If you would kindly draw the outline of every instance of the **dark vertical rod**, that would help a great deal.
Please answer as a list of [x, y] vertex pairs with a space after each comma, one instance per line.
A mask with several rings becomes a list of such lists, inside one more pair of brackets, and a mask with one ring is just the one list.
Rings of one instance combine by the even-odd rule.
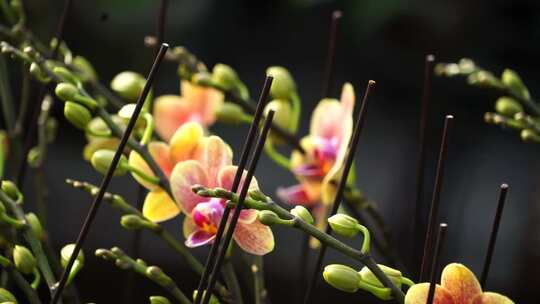
[[232, 217], [225, 233], [225, 237], [219, 249], [212, 272], [209, 279], [203, 298], [202, 304], [208, 304], [211, 296], [211, 292], [213, 289], [220, 271], [224, 258], [234, 233], [243, 205], [245, 199], [247, 195], [251, 181], [257, 166], [257, 164], [264, 146], [266, 138], [272, 124], [273, 117], [275, 112], [271, 109], [267, 115], [256, 145], [246, 176], [241, 188], [239, 198]]
[[444, 244], [447, 232], [447, 223], [440, 223], [436, 242], [435, 253], [434, 251], [431, 265], [430, 282], [427, 300], [426, 304], [433, 304], [435, 293], [436, 287], [436, 283], [439, 270], [439, 262], [442, 251], [442, 248]]
[[426, 236], [425, 240], [419, 280], [420, 282], [424, 281], [427, 274], [428, 268], [429, 253], [432, 251], [433, 243], [433, 237], [435, 228], [437, 221], [439, 210], [440, 196], [442, 188], [444, 176], [445, 166], [447, 156], [448, 144], [451, 130], [452, 130], [454, 116], [448, 114], [445, 118], [444, 126], [438, 161], [435, 181], [431, 205]]
[[415, 212], [413, 222], [413, 241], [412, 245], [415, 247], [411, 249], [412, 256], [412, 261], [414, 266], [415, 272], [418, 271], [421, 261], [421, 249], [423, 238], [422, 239], [423, 234], [422, 230], [423, 224], [423, 213], [424, 205], [423, 201], [425, 162], [426, 164], [426, 141], [425, 139], [429, 114], [434, 63], [435, 59], [434, 55], [427, 55], [425, 59], [425, 64], [423, 90], [421, 102], [421, 110], [419, 123], [418, 146], [418, 151], [416, 173]]
[[321, 98], [327, 98], [331, 92], [333, 80], [334, 72], [335, 55], [337, 42], [337, 38], [339, 27], [340, 21], [342, 17], [342, 11], [337, 10], [332, 13], [332, 16], [330, 30], [330, 34], [328, 42], [328, 49], [325, 67], [324, 73], [322, 94]]
[[[37, 130], [37, 123], [46, 91], [46, 85], [43, 84], [38, 91], [37, 99], [35, 105], [28, 114], [30, 120], [28, 123], [27, 129], [23, 137], [24, 143], [21, 160], [21, 162], [16, 173], [15, 181], [19, 188], [22, 189], [26, 175], [27, 167], [28, 163], [27, 158], [33, 144], [33, 140]], [[63, 11], [58, 22], [55, 37], [57, 42], [52, 51], [51, 59], [56, 59], [61, 44], [63, 40], [65, 29], [65, 25], [73, 4], [73, 0], [66, 0], [64, 6]]]
[[[267, 76], [265, 79], [257, 105], [252, 122], [249, 129], [242, 151], [237, 170], [230, 191], [236, 193], [240, 184], [242, 175], [252, 148], [261, 118], [266, 104], [273, 79], [271, 76]], [[232, 208], [227, 205], [217, 230], [215, 238], [206, 261], [204, 270], [198, 285], [197, 292], [194, 303], [198, 304], [202, 298], [203, 291], [211, 271], [213, 269], [215, 260], [227, 222], [230, 212]]]
[[159, 45], [164, 42], [165, 36], [165, 31], [167, 16], [167, 11], [169, 0], [160, 0], [157, 29], [156, 36], [158, 45]]
[[482, 288], [484, 289], [487, 279], [492, 258], [495, 246], [497, 236], [502, 215], [508, 191], [509, 187], [507, 184], [504, 183], [500, 185], [497, 208], [489, 240], [488, 247], [486, 254], [483, 268], [480, 281]]
[[50, 304], [56, 304], [60, 298], [67, 281], [69, 274], [74, 263], [88, 234], [94, 219], [100, 206], [105, 193], [122, 154], [140, 113], [145, 100], [149, 92], [156, 74], [158, 71], [163, 58], [169, 47], [168, 44], [162, 44], [160, 50], [155, 59], [152, 67], [148, 75], [147, 80], [139, 97], [135, 108], [122, 137], [109, 167], [100, 185], [98, 193], [95, 197], [90, 209], [84, 222], [79, 234], [72, 254], [59, 282]]
[[[370, 91], [375, 85], [375, 81], [370, 80], [367, 85], [358, 116], [355, 128], [348, 146], [342, 175], [339, 182], [336, 194], [330, 214], [327, 215], [330, 216], [336, 214], [342, 200], [344, 190], [346, 186], [347, 178], [351, 169], [358, 144], [360, 134], [362, 130], [367, 110], [367, 102]], [[320, 250], [316, 260], [315, 269], [311, 277], [304, 299], [305, 304], [310, 303], [312, 293], [313, 289], [316, 285], [322, 266], [327, 247], [325, 244], [321, 244]], [[326, 233], [331, 234], [331, 229], [328, 224], [326, 227]]]

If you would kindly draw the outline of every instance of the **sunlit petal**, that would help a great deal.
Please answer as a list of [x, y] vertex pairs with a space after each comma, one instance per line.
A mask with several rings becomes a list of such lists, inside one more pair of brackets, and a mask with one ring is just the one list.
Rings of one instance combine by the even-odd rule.
[[209, 184], [206, 186], [214, 187], [218, 185], [218, 175], [222, 168], [226, 166], [230, 166], [232, 162], [232, 158], [231, 151], [227, 144], [218, 136], [211, 136], [200, 142], [200, 143], [195, 150], [194, 159], [199, 161], [203, 166], [209, 177]]
[[175, 95], [164, 95], [155, 99], [153, 113], [156, 125], [156, 131], [164, 140], [168, 141], [173, 135], [179, 126], [188, 121], [190, 110], [189, 106], [184, 101], [182, 97]]
[[199, 162], [192, 160], [188, 160], [177, 164], [174, 168], [171, 175], [170, 182], [171, 189], [176, 202], [182, 206], [182, 210], [187, 214], [190, 215], [194, 207], [199, 203], [208, 200], [192, 192], [191, 187], [197, 184], [204, 185], [208, 185], [208, 176]]
[[512, 300], [505, 296], [501, 295], [497, 293], [489, 292], [484, 292], [484, 293], [475, 297], [470, 304], [515, 304]]
[[280, 200], [289, 204], [296, 205], [312, 206], [318, 201], [311, 200], [309, 196], [305, 186], [303, 184], [299, 184], [289, 187], [285, 188], [281, 187], [277, 189], [277, 195]]
[[[421, 283], [413, 286], [409, 288], [405, 297], [405, 304], [426, 304], [429, 291], [429, 283]], [[459, 302], [455, 301], [449, 291], [439, 285], [436, 285], [435, 295], [434, 297], [433, 304], [465, 304], [465, 302]]]
[[215, 114], [216, 110], [224, 103], [224, 96], [222, 92], [213, 88], [198, 86], [184, 80], [181, 84], [182, 95], [189, 104], [189, 107], [193, 110], [192, 115], [197, 115], [201, 122], [206, 126], [208, 126], [214, 123], [216, 119]]
[[204, 131], [202, 127], [199, 123], [189, 122], [184, 124], [179, 128], [175, 132], [170, 141], [170, 156], [173, 163], [175, 163], [186, 160], [192, 159], [193, 154], [198, 145], [200, 140], [204, 137]]
[[[169, 149], [168, 145], [162, 142], [151, 142], [148, 146], [149, 153], [167, 177], [169, 177], [172, 169], [172, 164], [170, 160], [169, 153]], [[132, 150], [129, 156], [129, 165], [141, 171], [145, 174], [149, 176], [155, 176], [155, 175], [143, 158], [136, 151]], [[131, 172], [132, 176], [142, 185], [151, 190], [158, 189], [158, 186], [145, 180], [141, 177], [133, 172]]]
[[168, 220], [175, 217], [180, 213], [180, 209], [178, 206], [166, 192], [161, 190], [153, 191], [148, 193], [144, 202], [143, 208], [142, 212], [145, 217], [154, 222], [160, 222]]
[[[237, 169], [237, 166], [224, 166], [220, 171], [218, 175], [218, 186], [225, 189], [230, 190], [232, 186]], [[250, 183], [249, 190], [255, 190], [259, 189], [258, 183], [255, 177], [253, 176]], [[239, 185], [242, 186], [245, 180], [247, 173], [246, 169], [244, 171]], [[239, 186], [238, 190], [242, 189]]]
[[258, 211], [253, 209], [245, 209], [240, 212], [239, 221], [239, 223], [247, 224], [251, 224], [252, 223], [256, 220], [258, 215]]
[[257, 255], [264, 255], [272, 251], [275, 245], [273, 233], [269, 227], [264, 225], [257, 221], [252, 222], [254, 223], [248, 224], [238, 223], [235, 230], [234, 234], [234, 238], [238, 245], [245, 251], [252, 254]]
[[441, 285], [450, 292], [455, 299], [457, 303], [467, 303], [476, 296], [482, 293], [481, 287], [474, 273], [465, 266], [457, 263], [451, 263], [444, 268], [441, 275]]

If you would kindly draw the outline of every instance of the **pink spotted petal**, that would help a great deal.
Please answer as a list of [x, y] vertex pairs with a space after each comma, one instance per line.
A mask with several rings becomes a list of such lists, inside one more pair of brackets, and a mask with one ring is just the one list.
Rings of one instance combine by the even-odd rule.
[[254, 222], [257, 218], [258, 214], [258, 211], [253, 209], [245, 209], [240, 212], [239, 221], [239, 223], [250, 224]]
[[188, 103], [193, 112], [192, 115], [198, 117], [203, 125], [208, 126], [214, 123], [216, 119], [215, 112], [224, 102], [224, 96], [222, 92], [212, 88], [194, 85], [187, 81], [182, 81], [181, 84], [182, 95]]
[[173, 169], [170, 180], [170, 185], [175, 201], [182, 206], [182, 210], [188, 215], [190, 215], [193, 209], [197, 204], [208, 200], [208, 198], [204, 198], [194, 193], [191, 188], [195, 185], [208, 185], [208, 177], [202, 166], [199, 162], [192, 160], [189, 160], [178, 163]]
[[156, 131], [164, 140], [168, 141], [179, 127], [184, 123], [188, 121], [191, 110], [182, 97], [175, 95], [164, 95], [155, 99], [154, 109], [153, 109], [156, 126]]
[[311, 200], [305, 187], [303, 184], [299, 184], [289, 187], [285, 188], [281, 187], [277, 189], [277, 196], [284, 202], [294, 205], [313, 206], [318, 202], [314, 200]]
[[272, 251], [275, 245], [273, 233], [269, 227], [264, 225], [257, 221], [252, 222], [254, 223], [248, 224], [238, 223], [234, 233], [234, 238], [238, 245], [245, 251], [252, 254], [257, 255], [264, 255]]
[[215, 238], [215, 234], [211, 234], [200, 230], [198, 230], [189, 235], [185, 242], [186, 246], [192, 248], [202, 246], [211, 243]]
[[[413, 286], [409, 288], [405, 297], [405, 304], [426, 304], [429, 291], [429, 283], [420, 283]], [[436, 285], [435, 294], [433, 304], [466, 304], [466, 302], [458, 302], [454, 301], [453, 297], [449, 291], [439, 285]]]
[[[224, 166], [220, 171], [218, 175], [218, 186], [229, 190], [231, 189], [237, 169], [237, 166]], [[258, 183], [254, 175], [251, 180], [249, 190], [255, 190], [259, 189]], [[238, 193], [244, 183], [247, 172], [248, 171], [244, 170], [240, 183], [240, 187], [238, 189]]]
[[475, 297], [470, 304], [515, 304], [512, 300], [507, 297], [497, 293], [488, 292], [484, 292], [484, 293]]
[[218, 175], [221, 169], [226, 166], [230, 166], [232, 163], [232, 155], [231, 150], [227, 144], [218, 136], [210, 136], [204, 140], [200, 141], [194, 153], [194, 159], [199, 161], [203, 166], [209, 177], [209, 187], [213, 187], [218, 186]]
[[476, 296], [482, 293], [481, 287], [474, 273], [465, 266], [457, 263], [451, 263], [444, 268], [441, 275], [441, 285], [450, 292], [458, 304], [467, 303]]

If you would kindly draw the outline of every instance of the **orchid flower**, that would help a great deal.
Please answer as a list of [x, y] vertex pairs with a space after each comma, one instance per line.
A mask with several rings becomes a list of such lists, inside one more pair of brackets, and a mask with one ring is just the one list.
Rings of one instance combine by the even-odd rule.
[[194, 121], [199, 123], [205, 127], [208, 127], [216, 121], [215, 112], [224, 102], [224, 94], [213, 88], [200, 86], [193, 84], [185, 80], [181, 80], [181, 87], [182, 96], [174, 95], [164, 95], [156, 98], [153, 112], [156, 123], [156, 132], [166, 141], [170, 140], [177, 129], [186, 122]]
[[[480, 285], [474, 273], [465, 266], [457, 263], [453, 263], [446, 266], [442, 272], [441, 277], [441, 285], [437, 285], [433, 302], [433, 304], [513, 304], [514, 302], [505, 296], [491, 292], [483, 292]], [[429, 289], [429, 283], [420, 283], [411, 287], [408, 291], [405, 298], [405, 304], [425, 304], [427, 300]]]
[[332, 182], [339, 178], [353, 126], [352, 116], [355, 102], [354, 90], [352, 84], [346, 83], [343, 87], [340, 101], [333, 99], [324, 99], [320, 101], [312, 115], [310, 127], [310, 134], [301, 139], [301, 144], [305, 151], [305, 155], [295, 150], [291, 156], [291, 166], [293, 172], [300, 183], [291, 187], [278, 189], [278, 196], [283, 200], [292, 204], [297, 204], [312, 207], [318, 225], [324, 224], [328, 209], [332, 201], [334, 191]]
[[[144, 202], [143, 211], [144, 216], [155, 222], [167, 220], [178, 215], [182, 209], [186, 216], [183, 229], [187, 247], [197, 247], [213, 242], [220, 221], [225, 207], [225, 200], [214, 198], [210, 199], [201, 197], [191, 191], [193, 185], [201, 185], [209, 187], [219, 187], [230, 190], [237, 168], [232, 165], [232, 150], [222, 139], [216, 136], [204, 136], [204, 129], [199, 123], [190, 122], [181, 126], [172, 137], [168, 145], [162, 142], [153, 142], [148, 145], [149, 152], [169, 179], [174, 200], [162, 189], [158, 186], [150, 183], [134, 174], [136, 180], [150, 190]], [[261, 224], [257, 219], [258, 211], [251, 209], [241, 210], [239, 221], [234, 233], [234, 239], [242, 249], [252, 254], [263, 255], [273, 250], [274, 244], [274, 238], [271, 229]], [[152, 175], [151, 171], [140, 155], [133, 151], [130, 155], [130, 165], [137, 167], [146, 174]], [[257, 181], [253, 179], [250, 185], [250, 190], [258, 189]]]

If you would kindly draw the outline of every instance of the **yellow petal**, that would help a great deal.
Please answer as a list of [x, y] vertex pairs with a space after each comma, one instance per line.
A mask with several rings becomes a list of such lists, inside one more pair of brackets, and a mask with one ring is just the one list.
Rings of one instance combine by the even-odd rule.
[[515, 304], [512, 300], [505, 296], [501, 295], [497, 293], [488, 292], [484, 292], [483, 294], [477, 296], [472, 300], [471, 304]]
[[[409, 288], [405, 297], [405, 304], [426, 304], [429, 290], [429, 283], [420, 283], [413, 286]], [[465, 303], [455, 301], [449, 291], [439, 285], [436, 285], [435, 294], [433, 304], [463, 304]]]
[[165, 221], [172, 218], [176, 216], [180, 213], [180, 209], [178, 206], [166, 192], [161, 190], [153, 191], [148, 193], [144, 202], [143, 208], [142, 212], [145, 217], [154, 222], [160, 222]]
[[191, 159], [193, 153], [199, 142], [204, 136], [204, 131], [202, 127], [199, 123], [193, 122], [189, 122], [182, 125], [175, 133], [172, 137], [170, 143], [170, 152], [173, 163], [177, 163], [186, 160]]
[[474, 273], [465, 266], [457, 263], [451, 263], [444, 268], [441, 275], [441, 285], [451, 293], [457, 303], [467, 303], [476, 296], [482, 293], [481, 287]]
[[[167, 177], [169, 176], [172, 169], [172, 165], [169, 156], [169, 148], [166, 143], [160, 142], [151, 142], [148, 146], [149, 153]], [[149, 176], [155, 176], [155, 175], [149, 166], [139, 153], [133, 150], [129, 154], [129, 165], [141, 171], [145, 174]], [[142, 185], [150, 190], [154, 190], [159, 188], [158, 186], [145, 180], [135, 173], [131, 172], [132, 176]]]

